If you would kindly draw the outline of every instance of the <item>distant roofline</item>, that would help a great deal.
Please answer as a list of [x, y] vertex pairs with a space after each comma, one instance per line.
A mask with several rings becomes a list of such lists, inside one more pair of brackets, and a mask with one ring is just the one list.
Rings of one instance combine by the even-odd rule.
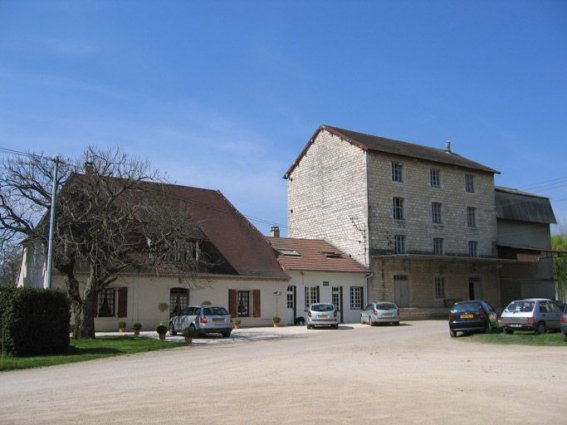
[[521, 191], [517, 189], [513, 188], [499, 186], [495, 186], [495, 191], [512, 194], [537, 198], [550, 200], [549, 199], [551, 198], [544, 196], [528, 192]]
[[[339, 128], [327, 125], [321, 125], [316, 130], [304, 148], [294, 162], [282, 177], [288, 179], [301, 160], [320, 132], [324, 130], [344, 140], [366, 152], [368, 151], [375, 152], [380, 150], [373, 149], [347, 135], [343, 134], [343, 130], [353, 133], [357, 133], [364, 136], [378, 138], [390, 142], [396, 143], [428, 149], [432, 151], [439, 152], [443, 150], [432, 147], [385, 137], [372, 135]], [[422, 158], [415, 156], [398, 153], [393, 153], [384, 151], [384, 153], [395, 156], [399, 156], [409, 158], [417, 158], [425, 161], [458, 167], [466, 169], [470, 169], [481, 172], [495, 174], [500, 174], [500, 171], [478, 164], [475, 168], [472, 164], [469, 166], [462, 164], [456, 164], [428, 158]], [[457, 157], [470, 162], [475, 163], [475, 162], [459, 155], [453, 154]]]

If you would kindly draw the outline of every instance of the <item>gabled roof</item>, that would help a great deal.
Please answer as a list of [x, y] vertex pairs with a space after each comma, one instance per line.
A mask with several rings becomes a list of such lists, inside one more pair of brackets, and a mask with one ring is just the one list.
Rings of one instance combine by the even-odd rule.
[[520, 191], [516, 189], [500, 187], [495, 187], [495, 195], [497, 219], [502, 219], [538, 223], [553, 224], [557, 223], [549, 198], [525, 192]]
[[285, 270], [337, 272], [367, 273], [368, 269], [324, 240], [306, 239], [282, 238], [268, 237], [267, 239], [271, 245], [278, 254], [278, 261]]
[[418, 159], [460, 167], [493, 174], [500, 172], [493, 169], [468, 159], [452, 152], [447, 152], [443, 149], [439, 149], [392, 139], [356, 132], [326, 125], [322, 125], [316, 131], [306, 146], [284, 176], [287, 179], [293, 171], [321, 131], [326, 131], [340, 138], [365, 151], [377, 152]]
[[224, 196], [220, 191], [168, 184], [156, 183], [144, 183], [150, 186], [154, 186], [171, 198], [182, 202], [188, 205], [187, 212], [191, 220], [198, 225], [206, 237], [214, 246], [239, 275], [255, 277], [272, 278], [289, 280], [289, 276], [283, 272], [270, 246], [262, 235]]

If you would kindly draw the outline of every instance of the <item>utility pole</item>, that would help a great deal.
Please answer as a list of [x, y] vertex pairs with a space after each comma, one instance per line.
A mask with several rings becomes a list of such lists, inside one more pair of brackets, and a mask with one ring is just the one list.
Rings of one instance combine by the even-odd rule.
[[44, 289], [51, 289], [52, 262], [53, 260], [53, 239], [55, 220], [56, 199], [57, 191], [58, 169], [59, 162], [59, 158], [57, 156], [51, 160], [54, 162], [53, 178], [51, 200], [49, 232], [48, 244], [47, 261], [46, 272], [44, 282]]

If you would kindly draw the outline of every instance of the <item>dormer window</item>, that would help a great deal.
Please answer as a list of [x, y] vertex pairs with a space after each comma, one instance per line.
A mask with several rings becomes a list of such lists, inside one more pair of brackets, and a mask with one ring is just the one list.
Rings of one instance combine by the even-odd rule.
[[282, 255], [284, 256], [299, 257], [301, 256], [297, 251], [289, 249], [279, 249], [278, 252]]
[[328, 252], [322, 252], [320, 253], [326, 257], [326, 258], [339, 259], [343, 258], [341, 254], [337, 252], [333, 252], [332, 251]]

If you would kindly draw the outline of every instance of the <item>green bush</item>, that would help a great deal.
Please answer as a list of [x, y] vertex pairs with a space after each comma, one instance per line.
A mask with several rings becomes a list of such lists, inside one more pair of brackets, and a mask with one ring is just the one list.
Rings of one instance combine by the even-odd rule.
[[201, 305], [205, 306], [209, 306], [212, 305], [211, 301], [206, 300], [202, 302]]
[[0, 328], [3, 339], [3, 349], [10, 354], [18, 356], [31, 355], [55, 354], [65, 352], [69, 345], [70, 302], [65, 292], [57, 290], [48, 291], [36, 288], [8, 288], [0, 291]]
[[182, 334], [184, 337], [195, 338], [197, 337], [197, 333], [195, 329], [192, 327], [187, 327], [182, 330]]
[[125, 329], [127, 325], [125, 321], [118, 321], [117, 325], [119, 329]]
[[142, 324], [139, 322], [134, 322], [132, 326], [132, 329], [140, 331], [142, 328]]
[[156, 331], [159, 335], [164, 335], [166, 334], [168, 330], [167, 326], [159, 324], [161, 325], [157, 326]]
[[273, 316], [273, 323], [278, 324], [280, 323], [281, 319], [279, 316]]

